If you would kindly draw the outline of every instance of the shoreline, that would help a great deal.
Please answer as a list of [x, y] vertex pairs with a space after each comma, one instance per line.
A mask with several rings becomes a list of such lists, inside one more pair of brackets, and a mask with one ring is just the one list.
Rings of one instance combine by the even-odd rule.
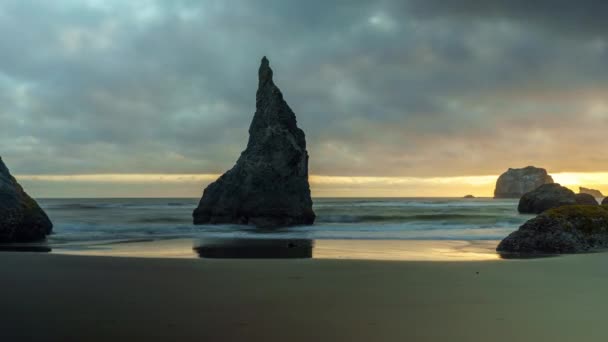
[[[494, 250], [499, 241], [495, 240], [377, 240], [351, 239], [315, 239], [309, 240], [313, 247], [309, 257], [315, 259], [401, 261], [466, 261], [497, 260], [502, 257]], [[91, 256], [160, 258], [197, 259], [201, 258], [193, 248], [207, 239], [174, 238], [176, 239], [121, 241], [104, 241], [80, 243], [52, 244], [23, 244], [24, 251], [32, 251], [47, 252], [51, 254]], [[241, 241], [244, 246], [259, 239], [241, 239], [224, 239], [231, 244]], [[0, 245], [0, 250], [17, 251], [20, 245]], [[283, 239], [260, 239], [258, 241], [272, 240], [281, 241]], [[294, 239], [284, 239], [289, 242]]]
[[608, 334], [602, 327], [607, 300], [604, 294], [608, 283], [608, 253], [584, 254], [542, 259], [451, 262], [332, 260], [328, 259], [266, 260], [206, 260], [159, 258], [125, 258], [8, 252], [0, 254], [0, 271], [3, 275], [0, 290], [4, 295], [4, 305], [0, 309], [4, 336], [12, 341], [31, 340], [85, 340], [89, 341], [126, 340], [164, 341], [168, 340], [255, 341], [520, 341], [542, 340], [563, 341], [605, 341]]

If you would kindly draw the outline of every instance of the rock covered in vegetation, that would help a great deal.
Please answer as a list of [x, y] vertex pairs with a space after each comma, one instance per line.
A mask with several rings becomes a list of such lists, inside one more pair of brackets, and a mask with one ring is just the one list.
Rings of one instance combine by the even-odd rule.
[[549, 184], [554, 182], [552, 178], [545, 169], [532, 166], [528, 166], [524, 168], [509, 168], [505, 173], [501, 174], [497, 180], [493, 198], [519, 198], [523, 195], [535, 189], [544, 184]]
[[503, 239], [497, 247], [497, 251], [522, 254], [546, 254], [587, 252], [596, 249], [608, 248], [608, 206], [570, 205], [551, 209], [523, 224], [519, 229]]
[[598, 203], [595, 197], [589, 194], [585, 193], [580, 193], [575, 195], [575, 198], [576, 204], [585, 205], [598, 205]]
[[27, 194], [10, 173], [0, 157], [0, 242], [27, 242], [43, 240], [52, 230], [52, 223], [46, 214], [32, 198]]
[[284, 100], [281, 92], [273, 81], [273, 72], [264, 56], [259, 69], [259, 82], [256, 97], [256, 110], [249, 129], [249, 139], [247, 147], [238, 160], [235, 166], [206, 188], [198, 206], [193, 213], [194, 224], [215, 224], [224, 223], [247, 224], [266, 227], [313, 224], [315, 217], [313, 210], [308, 180], [308, 154], [306, 148], [305, 134], [297, 125], [295, 114]]
[[595, 198], [604, 198], [605, 196], [599, 190], [582, 187], [579, 187], [579, 193], [582, 194], [588, 194], [594, 197]]
[[537, 214], [549, 209], [559, 207], [565, 205], [571, 205], [576, 204], [576, 194], [568, 188], [564, 187], [557, 183], [550, 184], [545, 184], [523, 195], [520, 200], [518, 206], [518, 211], [521, 213], [533, 213]]

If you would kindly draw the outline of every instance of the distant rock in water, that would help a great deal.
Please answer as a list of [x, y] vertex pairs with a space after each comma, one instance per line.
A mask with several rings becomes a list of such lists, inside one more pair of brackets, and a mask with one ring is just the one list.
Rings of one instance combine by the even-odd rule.
[[282, 93], [273, 81], [273, 72], [269, 66], [269, 62], [264, 56], [259, 69], [259, 82], [256, 98], [256, 110], [249, 129], [249, 139], [246, 150], [242, 153], [235, 166], [206, 188], [198, 206], [193, 213], [194, 224], [219, 224], [223, 223], [246, 224], [267, 227], [301, 225], [311, 224], [315, 221], [308, 180], [308, 157], [304, 132], [298, 128], [295, 115], [283, 98]]
[[475, 196], [470, 194], [466, 195], [462, 198], [468, 199], [472, 199], [476, 197]]
[[601, 191], [593, 189], [583, 187], [579, 187], [579, 193], [582, 194], [588, 194], [594, 197], [595, 198], [602, 198], [606, 197], [601, 193]]
[[576, 204], [585, 205], [598, 205], [598, 203], [595, 197], [589, 194], [585, 193], [580, 193], [575, 195], [575, 198]]
[[520, 200], [518, 206], [518, 211], [521, 213], [535, 213], [537, 214], [549, 209], [559, 207], [565, 205], [570, 205], [577, 204], [576, 195], [573, 191], [556, 183], [544, 184], [534, 190], [523, 195]]
[[52, 224], [48, 217], [45, 213], [31, 197], [27, 195], [11, 174], [0, 157], [0, 242], [28, 242], [42, 240], [52, 231]]
[[551, 209], [525, 223], [517, 230], [501, 241], [497, 248], [497, 252], [524, 254], [580, 253], [602, 248], [608, 248], [608, 206], [572, 205]]
[[494, 198], [519, 198], [523, 195], [535, 189], [544, 184], [549, 184], [554, 182], [551, 176], [547, 174], [546, 170], [542, 168], [537, 168], [529, 165], [528, 167], [516, 169], [510, 168], [497, 179], [496, 185], [494, 193]]

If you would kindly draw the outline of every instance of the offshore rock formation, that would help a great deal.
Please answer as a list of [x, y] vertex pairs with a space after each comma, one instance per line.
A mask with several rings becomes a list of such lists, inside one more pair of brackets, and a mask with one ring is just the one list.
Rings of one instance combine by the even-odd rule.
[[256, 110], [249, 129], [249, 139], [247, 147], [238, 160], [235, 166], [206, 188], [198, 206], [193, 213], [194, 224], [218, 224], [223, 223], [246, 224], [269, 227], [313, 224], [315, 217], [313, 210], [308, 180], [308, 157], [304, 132], [298, 128], [295, 115], [283, 98], [282, 93], [273, 81], [273, 72], [269, 66], [268, 60], [264, 56], [259, 69], [259, 82], [256, 97]]
[[52, 224], [48, 217], [45, 213], [31, 197], [27, 195], [11, 174], [0, 157], [0, 242], [28, 242], [42, 240], [52, 231]]
[[569, 205], [576, 204], [576, 196], [574, 192], [567, 188], [557, 183], [553, 183], [551, 184], [544, 184], [534, 190], [523, 195], [520, 200], [518, 206], [518, 211], [521, 213], [535, 213], [537, 214], [549, 209], [559, 207], [565, 205]]
[[533, 166], [528, 166], [528, 167], [516, 169], [510, 168], [497, 179], [496, 187], [494, 193], [494, 198], [519, 198], [526, 193], [535, 189], [544, 184], [554, 183], [552, 177], [548, 175], [546, 170], [542, 168], [537, 168]]
[[532, 254], [580, 253], [608, 247], [608, 206], [600, 206], [572, 205], [549, 210], [523, 224], [519, 229], [503, 239], [497, 247], [497, 251], [505, 253]]
[[577, 204], [584, 205], [598, 205], [598, 203], [595, 197], [589, 194], [585, 193], [580, 193], [575, 195], [575, 200]]
[[583, 187], [579, 187], [579, 193], [582, 194], [588, 194], [594, 197], [595, 198], [602, 198], [606, 197], [601, 193], [601, 191], [593, 189]]

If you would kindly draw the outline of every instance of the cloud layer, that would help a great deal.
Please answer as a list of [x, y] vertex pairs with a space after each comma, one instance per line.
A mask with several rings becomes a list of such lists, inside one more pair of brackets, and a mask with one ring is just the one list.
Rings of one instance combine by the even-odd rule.
[[555, 171], [608, 171], [608, 160], [603, 147], [608, 118], [608, 23], [603, 17], [608, 5], [600, 1], [443, 1], [435, 0], [319, 1], [172, 1], [152, 0], [126, 1], [43, 1], [9, 0], [0, 2], [0, 154], [16, 174], [193, 174], [218, 174], [231, 167], [246, 143], [246, 132], [254, 110], [257, 66], [262, 55], [269, 56], [278, 83], [307, 135], [312, 174], [329, 176], [404, 177], [438, 177], [497, 174], [508, 168], [534, 164]]

